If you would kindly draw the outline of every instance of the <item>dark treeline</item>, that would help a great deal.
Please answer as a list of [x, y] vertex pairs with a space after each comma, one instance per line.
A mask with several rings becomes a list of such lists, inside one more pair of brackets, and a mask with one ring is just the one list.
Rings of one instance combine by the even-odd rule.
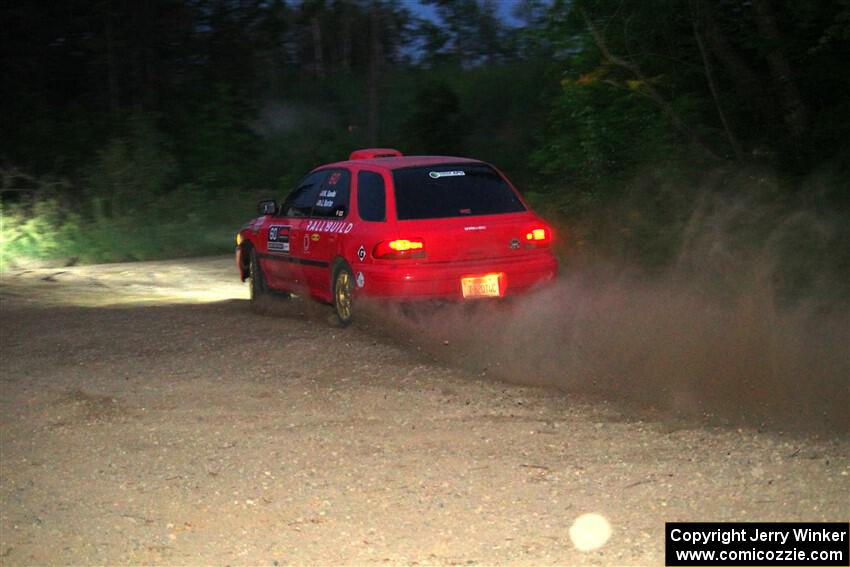
[[[699, 203], [705, 216], [715, 209], [705, 194], [742, 198], [748, 206], [846, 219], [850, 173], [850, 1], [805, 2], [786, 0], [523, 0], [510, 3], [511, 21], [497, 0], [371, 0], [105, 0], [93, 1], [6, 3], [2, 9], [2, 136], [0, 144], [4, 216], [3, 263], [17, 256], [76, 257], [84, 261], [181, 255], [224, 249], [236, 221], [251, 214], [256, 196], [284, 194], [311, 166], [346, 157], [353, 147], [394, 146], [406, 153], [464, 154], [488, 160], [504, 169], [543, 213], [570, 220], [572, 248], [591, 247], [626, 256], [649, 267], [675, 260]], [[847, 269], [846, 222], [829, 222], [829, 234], [817, 240], [810, 253], [837, 256]], [[176, 241], [188, 228], [206, 235], [193, 244]], [[777, 216], [755, 215], [765, 224]]]

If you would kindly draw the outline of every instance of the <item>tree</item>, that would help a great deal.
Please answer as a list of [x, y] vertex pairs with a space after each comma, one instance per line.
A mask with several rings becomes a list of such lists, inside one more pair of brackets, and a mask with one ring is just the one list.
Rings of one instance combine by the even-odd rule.
[[424, 26], [425, 34], [432, 40], [425, 45], [430, 51], [426, 51], [426, 59], [433, 60], [446, 55], [463, 64], [472, 65], [479, 64], [503, 57], [506, 53], [505, 40], [505, 28], [497, 13], [497, 3], [493, 0], [423, 0], [423, 4], [434, 6], [439, 17], [445, 34], [437, 33], [432, 23]]
[[416, 92], [413, 113], [407, 123], [406, 129], [413, 141], [414, 150], [418, 153], [444, 155], [463, 155], [464, 140], [467, 129], [467, 122], [462, 118], [458, 96], [447, 83], [440, 81], [428, 81]]

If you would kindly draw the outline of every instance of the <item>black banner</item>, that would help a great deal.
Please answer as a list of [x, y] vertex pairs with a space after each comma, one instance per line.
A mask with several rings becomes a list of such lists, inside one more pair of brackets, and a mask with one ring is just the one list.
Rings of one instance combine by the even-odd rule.
[[850, 566], [850, 523], [744, 523], [667, 523], [665, 533], [665, 561], [667, 566], [713, 566], [718, 565], [733, 566]]

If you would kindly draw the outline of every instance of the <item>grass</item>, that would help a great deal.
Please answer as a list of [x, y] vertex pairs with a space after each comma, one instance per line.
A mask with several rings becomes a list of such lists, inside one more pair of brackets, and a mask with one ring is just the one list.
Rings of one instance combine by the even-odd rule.
[[32, 204], [0, 205], [0, 272], [31, 264], [62, 265], [148, 260], [219, 254], [232, 250], [234, 234], [242, 224], [254, 215], [255, 198], [245, 193], [206, 201], [202, 207], [184, 202], [172, 202], [168, 207], [152, 206], [117, 217], [104, 215], [85, 215], [64, 210], [55, 199], [42, 200]]

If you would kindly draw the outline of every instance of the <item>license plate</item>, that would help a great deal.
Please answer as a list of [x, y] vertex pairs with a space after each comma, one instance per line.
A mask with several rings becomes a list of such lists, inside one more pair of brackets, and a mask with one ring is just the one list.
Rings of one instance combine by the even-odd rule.
[[488, 274], [488, 275], [472, 277], [465, 277], [461, 279], [463, 298], [500, 297], [500, 278], [501, 274]]

